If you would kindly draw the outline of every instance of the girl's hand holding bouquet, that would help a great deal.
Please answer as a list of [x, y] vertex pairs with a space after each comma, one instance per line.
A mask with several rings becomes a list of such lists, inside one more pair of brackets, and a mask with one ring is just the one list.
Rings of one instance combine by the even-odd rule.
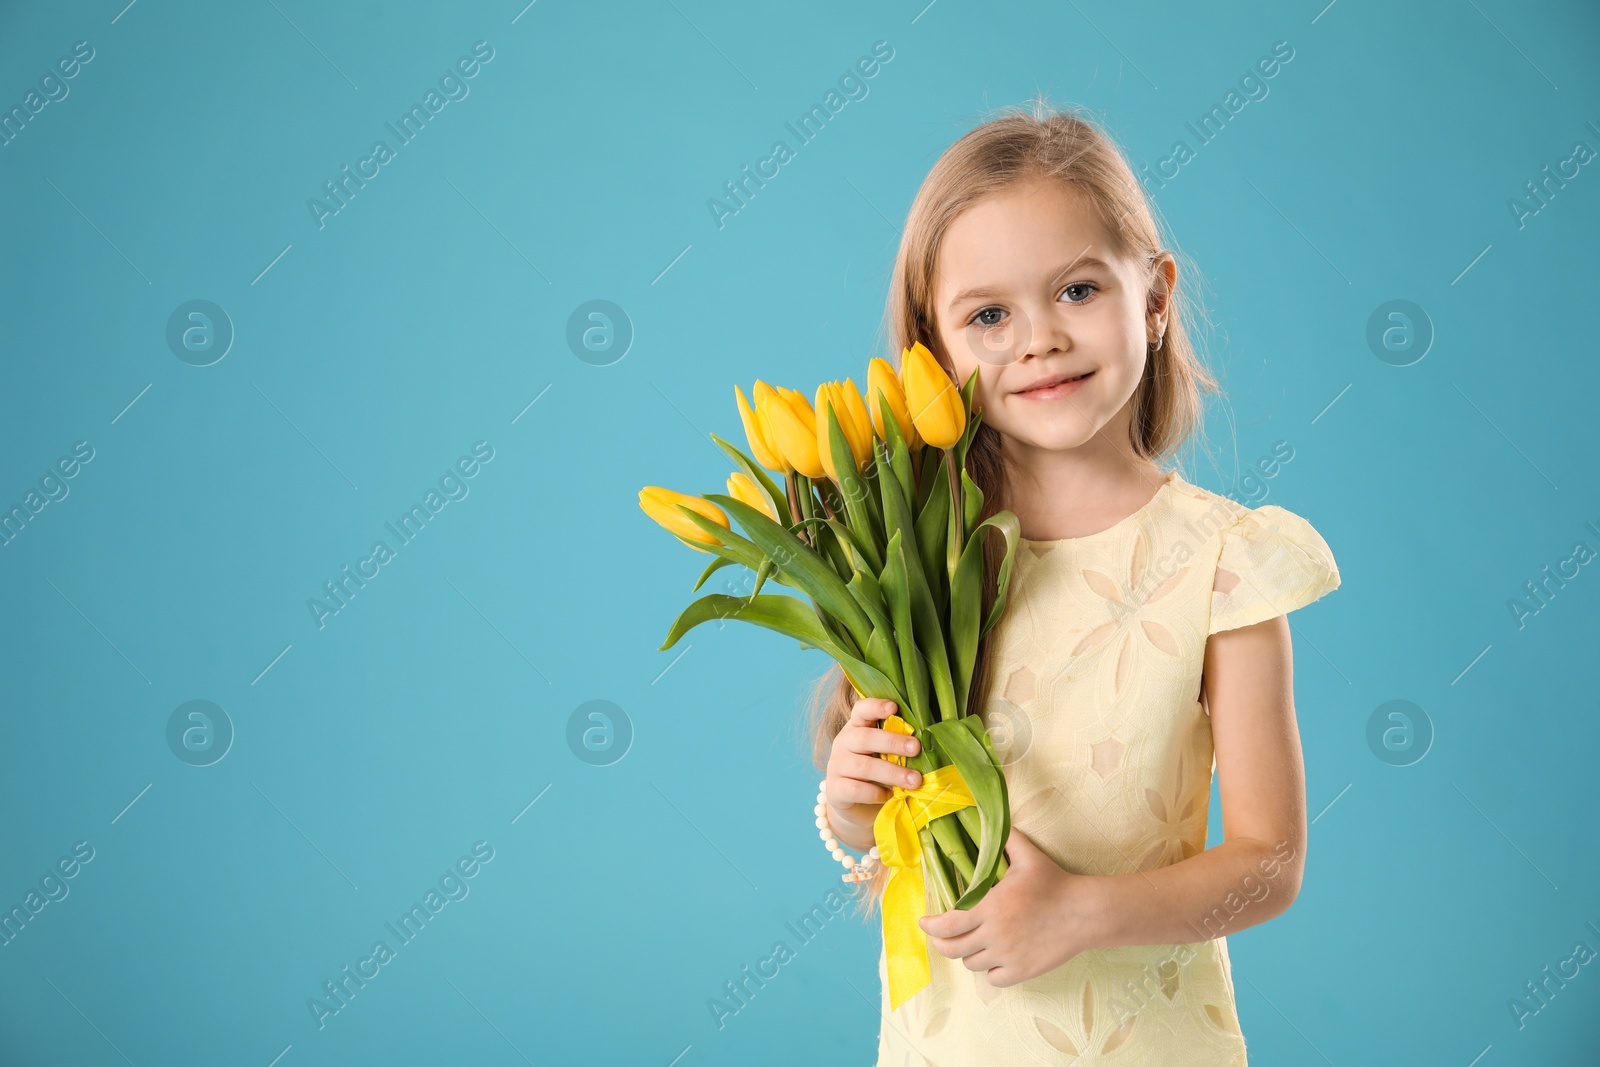
[[918, 739], [877, 727], [878, 723], [897, 711], [892, 701], [867, 697], [854, 703], [848, 723], [834, 737], [827, 769], [828, 821], [839, 839], [863, 852], [873, 846], [873, 825], [884, 802], [891, 798], [894, 785], [914, 790], [922, 778], [917, 771], [878, 757], [889, 752], [911, 757], [921, 751]]
[[[868, 372], [869, 405], [851, 380], [819, 385], [814, 405], [795, 390], [755, 383], [753, 406], [735, 389], [751, 456], [712, 434], [736, 466], [724, 493], [693, 496], [654, 486], [640, 491], [641, 508], [690, 547], [714, 555], [694, 589], [722, 567], [741, 564], [756, 573], [749, 596], [709, 594], [689, 604], [670, 628], [663, 651], [704, 621], [731, 617], [769, 628], [823, 651], [838, 663], [860, 698], [829, 759], [827, 813], [836, 833], [855, 846], [865, 841], [865, 811], [880, 804], [870, 824], [879, 859], [892, 871], [882, 904], [892, 1010], [929, 981], [926, 940], [915, 921], [927, 911], [971, 910], [1003, 876], [1010, 815], [1004, 775], [983, 723], [970, 706], [978, 642], [1001, 618], [1020, 529], [1015, 514], [1001, 510], [983, 519], [983, 494], [963, 465], [980, 420], [971, 407], [978, 371], [959, 390], [928, 349], [919, 343], [904, 353], [902, 373], [874, 358]], [[995, 559], [985, 559], [986, 533], [1000, 533]], [[762, 591], [769, 579], [806, 597]]]

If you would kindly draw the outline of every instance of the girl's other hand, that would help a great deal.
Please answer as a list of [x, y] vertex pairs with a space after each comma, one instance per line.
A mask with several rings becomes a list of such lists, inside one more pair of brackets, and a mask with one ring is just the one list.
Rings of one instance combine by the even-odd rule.
[[1005, 848], [1010, 866], [1005, 874], [971, 910], [954, 909], [918, 919], [932, 949], [949, 958], [961, 960], [966, 969], [983, 974], [992, 987], [1007, 987], [1052, 971], [1085, 950], [1110, 944], [1104, 936], [1110, 907], [1103, 878], [1066, 872], [1013, 824]]
[[920, 784], [921, 776], [914, 770], [880, 757], [885, 753], [914, 757], [921, 749], [916, 738], [877, 727], [878, 722], [897, 712], [895, 702], [877, 698], [863, 698], [853, 705], [850, 718], [833, 740], [825, 778], [828, 819], [835, 837], [859, 852], [869, 850], [875, 841], [871, 827], [881, 806], [892, 796], [891, 787], [897, 785], [910, 789]]

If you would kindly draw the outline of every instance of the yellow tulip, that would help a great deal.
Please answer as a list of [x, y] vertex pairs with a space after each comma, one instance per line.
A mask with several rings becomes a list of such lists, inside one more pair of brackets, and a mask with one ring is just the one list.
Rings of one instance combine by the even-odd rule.
[[[639, 491], [639, 503], [644, 512], [667, 530], [691, 542], [697, 541], [703, 544], [723, 544], [718, 539], [703, 530], [674, 505], [682, 505], [690, 508], [726, 528], [732, 529], [724, 512], [714, 504], [699, 497], [692, 496], [657, 486], [648, 486]], [[697, 551], [708, 551], [693, 544], [689, 545]]]
[[754, 410], [747, 401], [741, 389], [736, 385], [736, 397], [740, 415], [752, 456], [760, 466], [769, 470], [781, 470], [786, 472], [781, 455], [774, 445], [769, 434]]
[[852, 378], [847, 378], [840, 389], [856, 432], [852, 435], [849, 427], [844, 427], [852, 448], [858, 467], [863, 466], [872, 456], [873, 427], [862, 395]]
[[879, 395], [885, 397], [902, 436], [908, 447], [916, 448], [921, 442], [907, 408], [905, 392], [899, 376], [889, 362], [881, 357], [875, 357], [869, 362], [867, 409], [877, 436], [887, 441], [887, 435], [880, 411]]
[[777, 517], [773, 510], [772, 502], [765, 490], [743, 472], [734, 472], [729, 477], [727, 483], [728, 494], [777, 521]]
[[[859, 471], [871, 453], [871, 441], [870, 422], [865, 421], [865, 410], [853, 383], [846, 384], [835, 381], [820, 384], [817, 391], [816, 410], [817, 445], [827, 476], [837, 481], [840, 475], [835, 469], [828, 434], [827, 411], [833, 411], [843, 433], [855, 467]], [[850, 393], [856, 393], [856, 406], [860, 413], [860, 422], [849, 398]]]
[[806, 396], [793, 388], [779, 386], [778, 391], [789, 400], [790, 404], [798, 412], [803, 412], [806, 417], [814, 417], [814, 408]]
[[757, 409], [770, 429], [770, 438], [786, 462], [786, 471], [793, 470], [811, 479], [821, 479], [827, 475], [818, 453], [814, 411], [806, 398], [794, 390], [780, 386], [768, 396], [757, 400]]
[[919, 342], [903, 352], [903, 383], [913, 424], [925, 442], [939, 448], [950, 448], [959, 441], [966, 427], [965, 409], [961, 396], [950, 377], [925, 345]]
[[778, 445], [777, 437], [774, 432], [770, 411], [774, 405], [783, 403], [782, 394], [776, 389], [757, 379], [753, 388], [752, 395], [757, 427], [761, 435], [763, 444], [771, 448], [770, 457], [778, 462], [769, 468], [787, 475], [793, 472], [795, 468]]
[[834, 464], [828, 432], [828, 411], [832, 408], [848, 443], [849, 431], [849, 419], [834, 392], [835, 383], [823, 382], [817, 388], [814, 408], [816, 416], [814, 422], [818, 454], [826, 474], [831, 479], [838, 480], [839, 475]]

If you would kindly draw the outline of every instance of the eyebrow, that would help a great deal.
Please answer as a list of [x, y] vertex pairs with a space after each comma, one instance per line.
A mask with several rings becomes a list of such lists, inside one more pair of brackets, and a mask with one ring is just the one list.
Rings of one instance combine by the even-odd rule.
[[[1080, 256], [1062, 266], [1052, 274], [1052, 281], [1057, 280], [1072, 269], [1111, 271], [1110, 265], [1098, 258], [1090, 256]], [[999, 295], [999, 290], [990, 286], [978, 286], [963, 291], [955, 296], [948, 305], [951, 311], [963, 302], [969, 299]]]

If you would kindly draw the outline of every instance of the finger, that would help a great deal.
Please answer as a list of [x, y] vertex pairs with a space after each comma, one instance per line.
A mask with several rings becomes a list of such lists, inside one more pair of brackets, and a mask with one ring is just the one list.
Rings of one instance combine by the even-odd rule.
[[929, 936], [927, 940], [930, 948], [947, 957], [954, 959], [968, 957], [982, 951], [986, 948], [981, 930], [974, 930], [957, 937], [945, 938]]
[[984, 977], [993, 988], [1003, 988], [1018, 984], [1022, 979], [1016, 976], [1015, 968], [1004, 966], [992, 966]]
[[966, 910], [954, 908], [936, 915], [925, 915], [917, 921], [924, 933], [932, 937], [951, 939], [976, 929], [981, 923], [981, 917], [976, 913], [976, 908]]
[[1009, 864], [1024, 866], [1041, 856], [1042, 852], [1034, 842], [1013, 825], [1010, 830], [1004, 850]]
[[1016, 977], [1015, 969], [1003, 966], [991, 967], [983, 977], [994, 988], [1006, 988], [1017, 984], [1024, 979]]
[[900, 786], [906, 788], [915, 788], [922, 781], [919, 772], [877, 757], [858, 754], [847, 754], [840, 759], [840, 772], [847, 776], [888, 786]]
[[858, 701], [853, 705], [847, 725], [856, 726], [872, 725], [895, 713], [897, 707], [895, 702], [885, 699], [867, 698]]
[[920, 742], [914, 737], [883, 729], [865, 726], [852, 726], [841, 732], [843, 744], [848, 750], [868, 754], [890, 753], [897, 755], [916, 755], [920, 750]]
[[995, 965], [994, 953], [985, 947], [964, 957], [961, 962], [966, 969], [979, 973], [991, 972]]
[[828, 778], [826, 789], [829, 802], [836, 807], [852, 805], [881, 805], [891, 798], [892, 792], [884, 786], [846, 776], [837, 776]]

